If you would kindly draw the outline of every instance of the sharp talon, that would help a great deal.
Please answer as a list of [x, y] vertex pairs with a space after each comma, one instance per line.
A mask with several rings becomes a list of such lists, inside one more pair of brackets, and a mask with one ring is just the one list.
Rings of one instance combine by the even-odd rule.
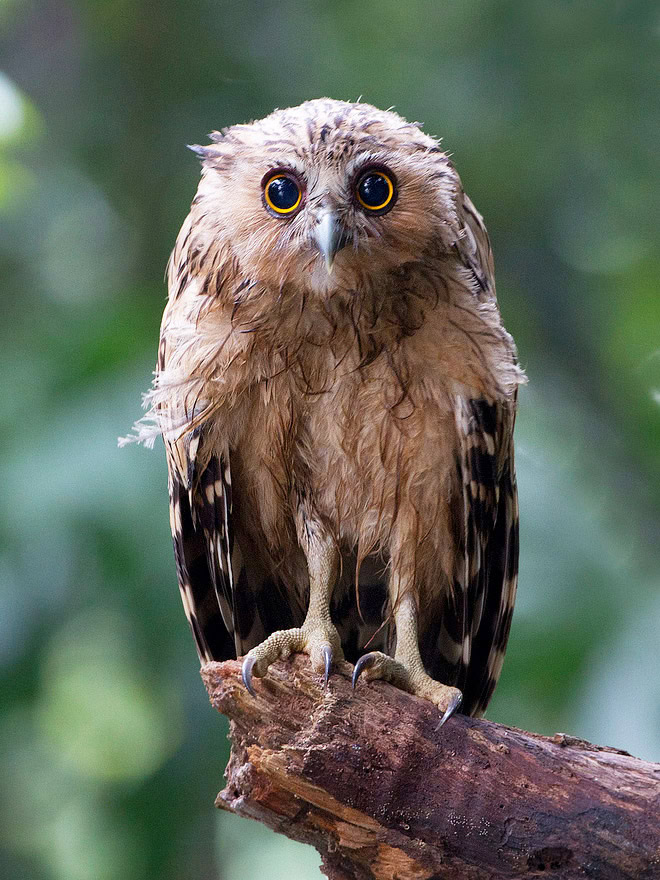
[[332, 648], [329, 646], [323, 646], [322, 651], [324, 658], [325, 663], [324, 678], [324, 685], [327, 686], [331, 670], [333, 657], [332, 652]]
[[361, 656], [355, 665], [352, 680], [352, 687], [354, 690], [358, 679], [363, 672], [374, 664], [375, 660], [374, 655], [370, 653]]
[[459, 707], [463, 698], [462, 694], [460, 692], [453, 697], [449, 704], [436, 729], [437, 732], [445, 723], [455, 712]]
[[252, 696], [257, 697], [252, 685], [252, 669], [256, 661], [253, 656], [248, 655], [244, 660], [242, 666], [242, 679], [245, 686], [248, 691]]

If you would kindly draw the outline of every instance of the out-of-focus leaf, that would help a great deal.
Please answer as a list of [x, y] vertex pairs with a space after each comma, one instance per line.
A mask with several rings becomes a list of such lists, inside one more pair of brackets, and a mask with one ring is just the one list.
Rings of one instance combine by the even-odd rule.
[[130, 629], [120, 615], [103, 610], [83, 613], [71, 621], [52, 639], [44, 658], [42, 677], [43, 697], [40, 704], [40, 726], [62, 759], [81, 774], [100, 779], [117, 780], [142, 778], [151, 774], [178, 748], [181, 735], [180, 702], [170, 692], [168, 700], [159, 686], [143, 674], [131, 649]]

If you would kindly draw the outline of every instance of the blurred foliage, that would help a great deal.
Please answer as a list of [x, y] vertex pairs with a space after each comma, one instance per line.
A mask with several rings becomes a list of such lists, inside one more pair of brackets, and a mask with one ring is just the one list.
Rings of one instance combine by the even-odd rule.
[[164, 296], [162, 270], [197, 183], [198, 164], [182, 145], [204, 141], [205, 132], [319, 95], [366, 100], [422, 121], [453, 152], [466, 187], [488, 222], [497, 260], [501, 306], [531, 380], [522, 395], [517, 440], [522, 526], [521, 582], [507, 662], [488, 717], [542, 732], [564, 731], [660, 760], [659, 575], [660, 404], [658, 194], [660, 14], [656, 3], [637, 0], [475, 0], [215, 2], [208, 0], [3, 0], [0, 4], [0, 217], [2, 424], [0, 543], [0, 661], [2, 665], [0, 875], [41, 880], [317, 877], [315, 853], [212, 808], [227, 756], [224, 722], [208, 706], [177, 592], [169, 539], [163, 452], [115, 448], [139, 411], [139, 394], [149, 383]]

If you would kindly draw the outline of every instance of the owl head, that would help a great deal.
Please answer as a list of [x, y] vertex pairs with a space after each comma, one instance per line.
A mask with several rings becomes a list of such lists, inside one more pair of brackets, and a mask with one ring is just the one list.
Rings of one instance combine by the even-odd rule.
[[222, 260], [231, 260], [241, 276], [279, 291], [291, 284], [322, 294], [383, 285], [409, 264], [444, 254], [461, 235], [456, 206], [461, 181], [437, 141], [392, 111], [383, 111], [364, 103], [349, 103], [323, 98], [269, 114], [265, 119], [232, 127], [211, 135], [212, 145], [191, 147], [202, 158], [203, 174], [193, 206], [198, 231], [206, 238], [206, 246], [218, 248]]

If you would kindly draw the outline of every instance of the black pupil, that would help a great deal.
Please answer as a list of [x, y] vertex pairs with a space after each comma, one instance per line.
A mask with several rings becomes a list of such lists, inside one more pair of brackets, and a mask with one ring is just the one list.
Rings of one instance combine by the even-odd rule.
[[379, 207], [388, 200], [389, 194], [389, 186], [387, 180], [382, 176], [378, 174], [366, 174], [359, 183], [358, 189], [359, 195], [362, 201], [369, 207]]
[[291, 179], [285, 176], [276, 178], [269, 183], [268, 190], [269, 198], [272, 204], [277, 208], [284, 210], [292, 208], [297, 202], [299, 195], [299, 189], [296, 183]]

